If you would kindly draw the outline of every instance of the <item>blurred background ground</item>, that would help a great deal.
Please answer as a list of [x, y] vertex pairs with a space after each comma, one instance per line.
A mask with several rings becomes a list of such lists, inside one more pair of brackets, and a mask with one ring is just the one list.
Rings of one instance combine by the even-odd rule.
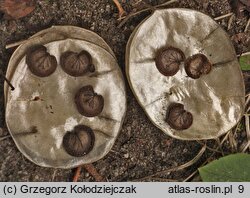
[[[128, 109], [122, 129], [116, 142], [111, 151], [104, 158], [93, 164], [97, 171], [108, 181], [130, 181], [134, 180], [153, 181], [183, 181], [203, 164], [224, 155], [232, 153], [241, 152], [247, 141], [245, 129], [244, 119], [232, 133], [227, 135], [223, 144], [219, 144], [224, 137], [217, 140], [212, 140], [199, 142], [195, 141], [182, 141], [174, 139], [166, 135], [154, 126], [148, 119], [132, 94], [126, 81], [127, 89], [127, 101]], [[150, 11], [139, 14], [129, 19], [122, 27], [118, 27], [121, 21], [118, 20], [118, 11], [113, 1], [109, 0], [37, 0], [35, 4], [36, 8], [32, 13], [18, 20], [11, 19], [0, 12], [0, 68], [5, 72], [11, 55], [15, 49], [4, 49], [7, 44], [26, 39], [37, 32], [53, 25], [73, 25], [85, 28], [93, 31], [100, 35], [111, 47], [118, 58], [118, 62], [124, 73], [125, 61], [125, 49], [128, 38], [140, 21], [150, 14]], [[28, 160], [18, 151], [12, 139], [8, 135], [4, 120], [4, 112], [3, 79], [0, 80], [0, 181], [71, 181], [73, 176], [74, 170], [68, 170], [39, 167]], [[250, 35], [246, 28], [247, 22], [250, 14], [245, 11], [236, 17], [227, 17], [218, 21], [222, 28], [227, 31], [235, 47], [237, 54], [250, 51]], [[180, 0], [164, 8], [179, 7], [189, 8], [203, 12], [214, 18], [229, 13], [233, 11], [231, 6], [227, 0]], [[127, 14], [132, 13], [150, 6], [154, 6], [166, 2], [166, 0], [134, 0], [120, 1]], [[212, 148], [220, 148], [215, 152], [211, 149], [207, 149], [196, 163], [180, 171], [167, 172], [144, 179], [140, 179], [155, 173], [184, 164], [195, 157], [202, 147], [202, 143]], [[83, 168], [79, 180], [80, 181], [95, 181], [95, 179]], [[249, 73], [244, 72], [247, 91], [249, 91], [250, 85], [250, 80]]]

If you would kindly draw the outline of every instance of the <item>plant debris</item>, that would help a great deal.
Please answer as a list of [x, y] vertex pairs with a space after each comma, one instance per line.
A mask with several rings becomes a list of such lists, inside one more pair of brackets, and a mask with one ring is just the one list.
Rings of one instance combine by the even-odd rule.
[[99, 173], [93, 165], [94, 164], [87, 164], [83, 165], [83, 166], [94, 178], [96, 182], [101, 182], [105, 181], [105, 180], [102, 175], [99, 174]]
[[32, 12], [35, 8], [35, 5], [33, 0], [0, 0], [0, 10], [2, 11], [8, 16], [14, 19], [18, 19], [26, 16]]
[[98, 171], [96, 169], [93, 164], [85, 164], [85, 165], [77, 167], [75, 171], [74, 177], [73, 178], [73, 182], [77, 182], [81, 174], [82, 167], [91, 175], [92, 175], [96, 182], [104, 182], [105, 180], [102, 175], [100, 175]]
[[119, 12], [119, 19], [118, 17], [119, 21], [124, 15], [125, 17], [126, 13], [122, 6], [121, 5], [119, 1], [120, 0], [113, 0], [113, 1], [117, 8]]
[[250, 45], [250, 34], [248, 33], [244, 33], [240, 32], [242, 33], [238, 33], [231, 37], [231, 40], [237, 44], [242, 44], [248, 46]]
[[6, 77], [3, 73], [1, 69], [0, 70], [0, 77], [2, 77], [7, 83], [10, 87], [13, 92], [15, 89], [15, 88], [11, 83]]
[[248, 10], [246, 11], [250, 12], [250, 1], [248, 0], [232, 0], [230, 1], [232, 8], [233, 12], [235, 13], [238, 18], [241, 14], [241, 10], [243, 9], [244, 10]]

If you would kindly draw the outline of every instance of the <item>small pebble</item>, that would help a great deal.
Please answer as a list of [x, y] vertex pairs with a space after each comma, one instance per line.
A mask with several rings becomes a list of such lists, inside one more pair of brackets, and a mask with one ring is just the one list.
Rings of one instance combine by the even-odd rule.
[[85, 176], [86, 178], [90, 176], [91, 175], [87, 172], [86, 171]]
[[127, 154], [124, 154], [124, 158], [127, 158], [125, 159], [129, 158], [129, 153], [125, 153]]
[[106, 5], [106, 12], [109, 13], [110, 13], [111, 10], [110, 5]]

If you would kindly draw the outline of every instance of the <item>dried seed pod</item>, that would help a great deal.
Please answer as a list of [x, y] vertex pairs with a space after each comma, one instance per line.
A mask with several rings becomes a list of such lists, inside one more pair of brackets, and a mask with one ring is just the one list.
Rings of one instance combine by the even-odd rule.
[[98, 94], [94, 92], [93, 87], [90, 85], [88, 85], [83, 87], [76, 93], [75, 98], [75, 102], [79, 113], [87, 117], [92, 117], [96, 116], [102, 112], [104, 105], [104, 100], [103, 96], [99, 95]]
[[81, 157], [89, 153], [93, 148], [95, 140], [95, 136], [94, 133], [91, 128], [88, 127], [84, 125], [78, 125], [76, 126], [75, 126], [73, 131], [69, 131], [64, 135], [63, 140], [63, 146], [66, 152], [71, 155], [77, 157]]
[[187, 129], [191, 126], [193, 121], [193, 117], [191, 113], [186, 111], [184, 108], [184, 105], [179, 103], [172, 103], [168, 108], [166, 120], [170, 127], [176, 130], [182, 130]]
[[204, 54], [196, 54], [188, 58], [185, 62], [185, 70], [188, 76], [194, 79], [198, 79], [201, 75], [207, 74], [211, 71], [212, 67], [212, 65], [208, 59]]
[[158, 69], [160, 73], [166, 76], [172, 76], [176, 74], [178, 72], [179, 68], [181, 62], [185, 60], [185, 56], [183, 52], [180, 49], [172, 47], [169, 47], [162, 49], [157, 53], [155, 61], [157, 69]]
[[86, 51], [84, 50], [79, 53], [80, 54], [70, 51], [68, 51], [62, 54], [60, 59], [60, 63], [61, 65], [63, 70], [68, 74], [76, 77], [81, 76], [87, 73], [88, 72], [94, 72], [95, 70], [95, 68], [93, 64], [92, 63], [92, 58], [90, 54]]
[[55, 57], [55, 56], [49, 54], [47, 51], [46, 47], [42, 45], [36, 45], [28, 50], [28, 52], [26, 56], [26, 62], [31, 72], [37, 76], [42, 77], [46, 77], [52, 74], [56, 69], [57, 65], [57, 61]]

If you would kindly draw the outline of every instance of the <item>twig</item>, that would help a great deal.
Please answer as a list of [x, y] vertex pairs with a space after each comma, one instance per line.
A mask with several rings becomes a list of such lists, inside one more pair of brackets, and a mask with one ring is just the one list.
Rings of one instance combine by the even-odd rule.
[[134, 13], [132, 13], [128, 15], [127, 14], [127, 18], [126, 16], [118, 26], [118, 28], [120, 28], [132, 17], [144, 12], [151, 10], [153, 8], [147, 8], [143, 9]]
[[241, 152], [244, 153], [245, 153], [248, 148], [250, 148], [250, 141], [247, 142], [247, 143], [243, 148]]
[[167, 174], [165, 173], [176, 171], [181, 170], [190, 166], [197, 162], [201, 157], [205, 151], [206, 149], [206, 145], [204, 145], [196, 156], [191, 160], [186, 163], [181, 165], [177, 167], [175, 167], [161, 171], [155, 172], [154, 174], [141, 178], [133, 180], [131, 181], [139, 181], [143, 180], [150, 179], [153, 177], [157, 176], [161, 174]]
[[7, 136], [0, 137], [0, 141], [4, 140], [11, 137], [10, 135], [5, 135]]
[[[250, 142], [250, 129], [249, 120], [249, 116], [245, 115], [245, 121], [246, 131], [248, 143]], [[250, 147], [249, 146], [249, 148], [250, 148]]]
[[23, 40], [9, 44], [8, 44], [4, 47], [7, 49], [15, 47], [25, 43], [27, 40], [26, 38], [25, 40]]
[[[217, 138], [215, 139], [219, 147], [219, 148], [221, 151], [222, 156], [224, 156], [224, 153], [222, 147], [223, 142], [222, 144], [219, 138]], [[231, 132], [232, 131], [228, 132], [231, 133]], [[228, 135], [229, 137], [229, 134]]]
[[15, 90], [14, 86], [12, 85], [10, 81], [6, 78], [1, 69], [0, 71], [0, 75], [7, 83], [10, 87], [12, 91]]
[[250, 109], [250, 104], [249, 106], [250, 98], [250, 94], [249, 94], [245, 97], [247, 97], [245, 104], [245, 110], [246, 114], [249, 113]]
[[55, 169], [53, 173], [51, 181], [53, 182], [55, 178], [57, 171], [57, 169]]
[[237, 57], [250, 55], [250, 52], [244, 52], [246, 53], [238, 54]]
[[166, 6], [173, 3], [178, 2], [178, 0], [170, 0], [166, 2], [152, 7], [154, 8], [154, 9]]
[[77, 182], [80, 176], [81, 170], [81, 166], [80, 166], [76, 168], [75, 173], [73, 178], [73, 182]]
[[96, 182], [102, 182], [106, 180], [97, 172], [97, 171], [93, 165], [94, 164], [85, 164], [87, 165], [83, 165], [83, 166], [94, 178]]
[[231, 147], [231, 151], [234, 152], [238, 151], [237, 150], [237, 143], [234, 137], [234, 134], [230, 133], [229, 134], [228, 139], [229, 137], [229, 143]]
[[205, 146], [205, 144], [207, 148], [209, 150], [213, 152], [220, 153], [221, 155], [222, 152], [213, 148], [210, 147], [206, 145], [205, 143], [202, 142], [198, 140], [196, 142], [203, 146]]
[[[222, 15], [218, 17], [215, 17], [214, 19], [215, 21], [223, 19], [231, 16], [235, 14], [232, 12], [230, 12], [230, 13]], [[243, 12], [244, 10], [245, 9], [241, 9], [240, 12]]]
[[222, 15], [218, 17], [215, 17], [214, 20], [217, 20], [215, 21], [220, 20], [231, 16], [235, 13], [230, 12], [230, 13]]
[[237, 124], [234, 131], [234, 135], [236, 135], [237, 132], [240, 131], [240, 127], [242, 120], [242, 118]]
[[228, 26], [227, 30], [230, 30], [232, 26], [233, 21], [235, 18], [235, 14], [232, 14], [234, 15], [230, 15], [232, 16], [230, 17], [228, 22]]
[[[245, 103], [245, 107], [247, 107], [249, 102], [250, 102], [250, 94], [249, 94], [245, 97], [247, 98]], [[247, 114], [247, 111], [246, 112]]]
[[[195, 171], [185, 179], [184, 178], [183, 182], [189, 181], [188, 180], [193, 177], [197, 172], [198, 174], [198, 169]], [[208, 161], [206, 161], [202, 163], [200, 167], [204, 166], [207, 162]]]
[[152, 11], [156, 9], [157, 8], [163, 7], [169, 5], [178, 1], [179, 0], [171, 0], [169, 1], [168, 1], [162, 4], [150, 7], [148, 7], [146, 8], [133, 13], [131, 13], [125, 17], [122, 21], [118, 26], [118, 28], [122, 27], [130, 18], [142, 13], [148, 11]]
[[195, 171], [186, 178], [182, 181], [185, 182], [186, 182], [190, 179], [196, 174], [198, 173], [198, 170]]
[[[224, 142], [225, 142], [229, 135], [230, 132], [231, 134], [231, 130], [227, 133], [226, 134], [221, 142], [222, 145]], [[217, 146], [217, 148], [218, 148], [218, 147]]]
[[[221, 146], [227, 139], [229, 135], [230, 132], [231, 134], [231, 131], [230, 131], [227, 133], [226, 134], [222, 140], [223, 141], [220, 141]], [[216, 152], [213, 152], [210, 157], [211, 159], [213, 157]], [[218, 150], [220, 146], [218, 145], [216, 149], [215, 147], [215, 150]], [[205, 165], [208, 161], [207, 161], [203, 164]]]
[[122, 16], [126, 15], [126, 13], [122, 6], [121, 5], [119, 1], [120, 0], [113, 0], [113, 1], [118, 9], [119, 13], [119, 21], [122, 17]]
[[247, 32], [250, 25], [250, 18], [249, 18], [246, 26], [244, 30], [244, 32]]

